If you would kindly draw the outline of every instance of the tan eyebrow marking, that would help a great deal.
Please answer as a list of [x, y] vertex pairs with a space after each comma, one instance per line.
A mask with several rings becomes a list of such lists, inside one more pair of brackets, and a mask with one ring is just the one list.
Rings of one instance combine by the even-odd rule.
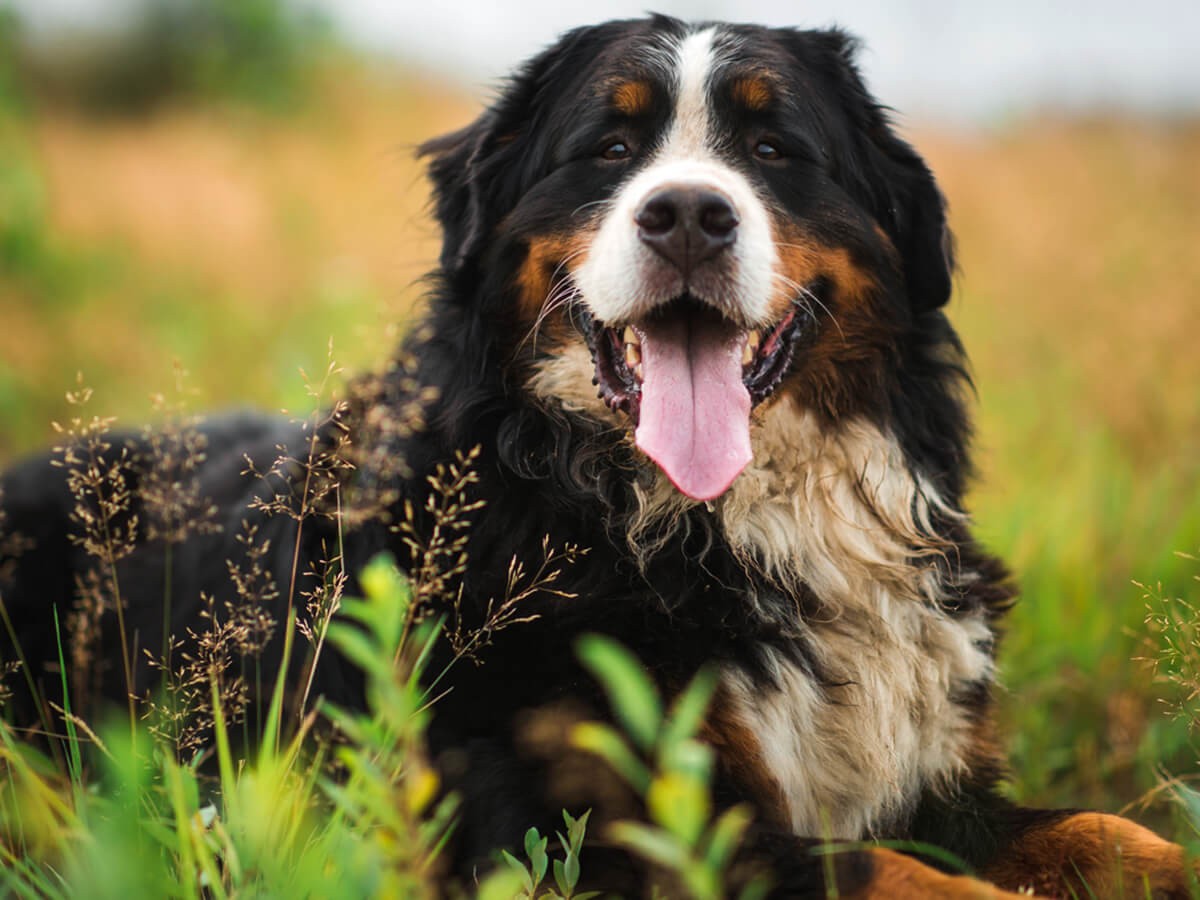
[[752, 75], [739, 78], [732, 83], [732, 94], [735, 101], [752, 111], [762, 111], [770, 104], [774, 97], [774, 90], [770, 82], [762, 76]]
[[653, 97], [650, 85], [644, 81], [627, 81], [616, 86], [612, 93], [612, 102], [617, 111], [625, 115], [632, 116], [640, 115], [648, 111], [651, 105]]

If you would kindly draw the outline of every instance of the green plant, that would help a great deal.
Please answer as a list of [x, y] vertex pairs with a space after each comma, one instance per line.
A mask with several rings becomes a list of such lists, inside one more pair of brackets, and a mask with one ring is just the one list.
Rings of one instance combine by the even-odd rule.
[[432, 620], [420, 624], [402, 645], [399, 640], [412, 603], [408, 586], [389, 561], [379, 559], [362, 572], [363, 600], [343, 600], [344, 623], [331, 624], [328, 639], [362, 667], [368, 679], [368, 711], [351, 712], [324, 705], [321, 711], [340, 736], [335, 744], [320, 735], [315, 711], [277, 751], [269, 740], [248, 760], [236, 761], [220, 698], [213, 697], [215, 777], [202, 767], [203, 754], [181, 764], [167, 741], [157, 740], [142, 727], [131, 733], [124, 723], [95, 732], [74, 716], [73, 756], [96, 759], [98, 774], [73, 764], [67, 777], [45, 756], [18, 741], [8, 726], [0, 722], [0, 767], [6, 787], [0, 794], [0, 894], [27, 897], [178, 897], [287, 896], [292, 897], [435, 896], [433, 867], [451, 827], [456, 801], [439, 793], [438, 782], [422, 751], [429, 710], [421, 675], [440, 625]]
[[[563, 817], [567, 835], [557, 831], [556, 835], [564, 855], [563, 859], [550, 859], [547, 847], [549, 839], [540, 835], [538, 829], [531, 827], [524, 836], [524, 849], [528, 862], [528, 866], [507, 851], [500, 852], [510, 870], [519, 876], [520, 896], [534, 900], [587, 900], [600, 895], [596, 891], [576, 892], [581, 873], [580, 856], [590, 810], [577, 819], [564, 809]], [[541, 888], [551, 862], [553, 863], [553, 879], [557, 889]]]
[[[610, 725], [593, 722], [578, 725], [573, 735], [574, 744], [605, 759], [645, 800], [650, 822], [620, 821], [609, 827], [608, 837], [677, 879], [689, 896], [701, 900], [726, 896], [726, 877], [742, 838], [752, 818], [746, 806], [734, 806], [715, 816], [710, 789], [713, 772], [713, 750], [696, 738], [718, 680], [712, 670], [702, 670], [665, 711], [659, 691], [632, 653], [610, 639], [592, 634], [581, 639], [576, 650], [584, 664], [602, 684], [617, 720], [630, 740]], [[760, 877], [743, 886], [739, 898], [763, 897], [769, 884]]]

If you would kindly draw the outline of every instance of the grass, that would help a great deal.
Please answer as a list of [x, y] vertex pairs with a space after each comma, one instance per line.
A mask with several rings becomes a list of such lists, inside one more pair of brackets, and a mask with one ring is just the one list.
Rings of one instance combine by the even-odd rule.
[[[1193, 246], [1200, 215], [1200, 123], [1033, 120], [978, 133], [914, 133], [950, 200], [964, 274], [951, 313], [972, 355], [979, 392], [980, 480], [970, 499], [983, 540], [1012, 565], [1023, 591], [1003, 645], [1001, 714], [1013, 754], [1013, 795], [1030, 804], [1122, 809], [1155, 788], [1162, 771], [1186, 775], [1198, 767], [1189, 722], [1164, 716], [1159, 701], [1177, 689], [1142, 663], [1147, 582], [1165, 597], [1195, 597], [1195, 564], [1175, 554], [1200, 549], [1200, 353], [1200, 263]], [[341, 362], [367, 368], [386, 356], [420, 296], [419, 277], [433, 264], [437, 238], [425, 212], [426, 190], [410, 151], [420, 140], [465, 122], [477, 106], [418, 75], [349, 64], [286, 116], [213, 100], [169, 104], [141, 118], [95, 118], [72, 108], [5, 101], [0, 114], [0, 454], [5, 461], [52, 440], [47, 423], [69, 416], [63, 397], [82, 369], [108, 412], [128, 424], [146, 419], [150, 390], [172, 383], [175, 361], [191, 373], [193, 409], [245, 404], [302, 410], [308, 403], [297, 369], [321, 370], [331, 338]], [[1159, 803], [1144, 815], [1158, 827], [1168, 826], [1173, 806]], [[188, 777], [164, 771], [165, 785]]]
[[[340, 360], [360, 369], [385, 358], [420, 291], [417, 283], [435, 255], [436, 237], [424, 213], [426, 190], [410, 150], [419, 140], [456, 123], [465, 103], [413, 78], [390, 79], [350, 66], [290, 118], [222, 104], [170, 108], [148, 119], [93, 118], [63, 108], [0, 120], [13, 154], [0, 154], [0, 184], [15, 183], [20, 192], [0, 192], [0, 235], [7, 236], [20, 265], [5, 265], [0, 276], [0, 315], [8, 325], [0, 336], [0, 397], [6, 426], [0, 434], [0, 456], [8, 458], [46, 442], [48, 420], [61, 411], [64, 386], [80, 368], [122, 422], [144, 418], [148, 384], [169, 384], [174, 359], [195, 373], [201, 408], [243, 404], [293, 408], [304, 403], [297, 367], [320, 365], [332, 337]], [[66, 382], [43, 376], [65, 370]]]
[[[201, 757], [183, 763], [142, 725], [128, 732], [124, 722], [69, 742], [75, 763], [68, 776], [59, 774], [0, 723], [0, 764], [7, 784], [0, 797], [0, 894], [27, 897], [292, 897], [435, 896], [436, 859], [454, 812], [453, 798], [437, 799], [437, 779], [419, 751], [428, 720], [427, 697], [418, 682], [425, 647], [437, 637], [434, 621], [401, 635], [415, 605], [406, 586], [386, 560], [378, 560], [364, 573], [365, 599], [346, 599], [341, 610], [349, 622], [331, 623], [328, 637], [367, 671], [372, 711], [355, 714], [327, 706], [320, 712], [352, 740], [335, 747], [312, 739], [313, 716], [277, 751], [266, 746], [246, 762], [236, 761], [220, 698], [213, 698], [217, 776], [200, 765]], [[77, 751], [85, 738], [98, 771], [83, 772]], [[333, 778], [330, 756], [341, 776]]]

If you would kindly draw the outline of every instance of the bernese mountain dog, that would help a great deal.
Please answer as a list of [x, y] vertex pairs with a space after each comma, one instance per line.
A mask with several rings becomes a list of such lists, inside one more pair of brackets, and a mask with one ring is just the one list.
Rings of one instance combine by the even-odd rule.
[[[926, 163], [896, 132], [855, 68], [855, 41], [842, 32], [686, 22], [657, 16], [575, 29], [520, 69], [472, 124], [425, 145], [444, 242], [426, 313], [393, 367], [313, 435], [256, 415], [229, 416], [207, 424], [194, 488], [219, 511], [219, 523], [176, 546], [170, 568], [139, 516], [139, 440], [109, 442], [108, 462], [127, 468], [129, 553], [118, 561], [126, 638], [162, 633], [163, 577], [170, 577], [174, 633], [197, 629], [204, 598], [235, 599], [229, 567], [248, 553], [244, 522], [255, 528], [260, 570], [281, 605], [312, 584], [315, 561], [339, 544], [351, 574], [382, 550], [411, 559], [395, 523], [408, 511], [413, 528], [429, 527], [431, 476], [472, 448], [471, 513], [453, 593], [461, 616], [479, 626], [505, 588], [513, 560], [536, 564], [549, 542], [585, 548], [548, 590], [523, 599], [522, 623], [494, 633], [478, 664], [452, 665], [439, 687], [428, 750], [461, 803], [447, 878], [468, 880], [533, 824], [551, 831], [563, 810], [594, 810], [582, 871], [604, 889], [645, 895], [653, 877], [603, 839], [605, 822], [638, 806], [615, 790], [601, 763], [569, 749], [570, 724], [612, 714], [573, 650], [579, 635], [602, 632], [632, 649], [668, 698], [706, 667], [720, 679], [702, 734], [715, 751], [717, 805], [750, 804], [755, 816], [734, 872], [769, 872], [774, 897], [978, 897], [1025, 890], [1051, 896], [1188, 896], [1191, 871], [1181, 849], [1125, 819], [1093, 812], [1018, 809], [998, 789], [1005, 770], [991, 710], [1000, 620], [1014, 596], [1003, 567], [976, 544], [962, 504], [969, 468], [969, 384], [962, 347], [943, 311], [953, 286], [953, 246], [943, 198]], [[12, 468], [2, 481], [6, 526], [24, 537], [2, 562], [6, 660], [17, 639], [32, 680], [52, 699], [59, 681], [53, 609], [64, 619], [93, 560], [71, 537], [74, 498], [49, 455]], [[278, 502], [313, 471], [252, 478], [245, 460], [266, 469], [278, 446], [313, 439], [355, 447], [354, 465], [322, 473], [337, 489], [385, 497], [378, 517], [312, 517], [300, 529]], [[362, 704], [363, 676], [330, 650], [315, 676], [315, 691], [341, 704]], [[971, 866], [972, 877], [876, 842], [941, 848]], [[108, 607], [91, 637], [110, 659], [120, 658], [117, 615]], [[133, 691], [148, 691], [156, 672], [131, 653]], [[128, 685], [113, 665], [103, 689], [123, 704]], [[386, 426], [416, 402], [423, 428]], [[829, 840], [852, 848], [828, 857], [818, 851]], [[31, 712], [33, 699], [16, 697], [9, 710]], [[264, 658], [278, 660], [278, 632]]]

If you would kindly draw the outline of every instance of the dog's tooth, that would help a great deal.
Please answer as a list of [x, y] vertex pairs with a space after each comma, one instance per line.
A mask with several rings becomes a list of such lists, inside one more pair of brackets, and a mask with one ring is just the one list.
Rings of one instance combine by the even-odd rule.
[[630, 326], [626, 326], [624, 330], [622, 339], [624, 344], [627, 346], [640, 346], [640, 342], [635, 331]]
[[632, 369], [640, 365], [641, 361], [641, 356], [640, 345], [631, 343], [625, 345], [625, 360], [627, 365]]
[[644, 381], [644, 374], [643, 365], [639, 362], [633, 366], [633, 373], [638, 382]]
[[761, 334], [756, 331], [751, 331], [747, 340], [747, 347], [751, 348], [752, 352], [756, 352], [761, 342]]
[[755, 354], [755, 349], [748, 340], [743, 349], [742, 360], [743, 367], [749, 366], [753, 361]]

